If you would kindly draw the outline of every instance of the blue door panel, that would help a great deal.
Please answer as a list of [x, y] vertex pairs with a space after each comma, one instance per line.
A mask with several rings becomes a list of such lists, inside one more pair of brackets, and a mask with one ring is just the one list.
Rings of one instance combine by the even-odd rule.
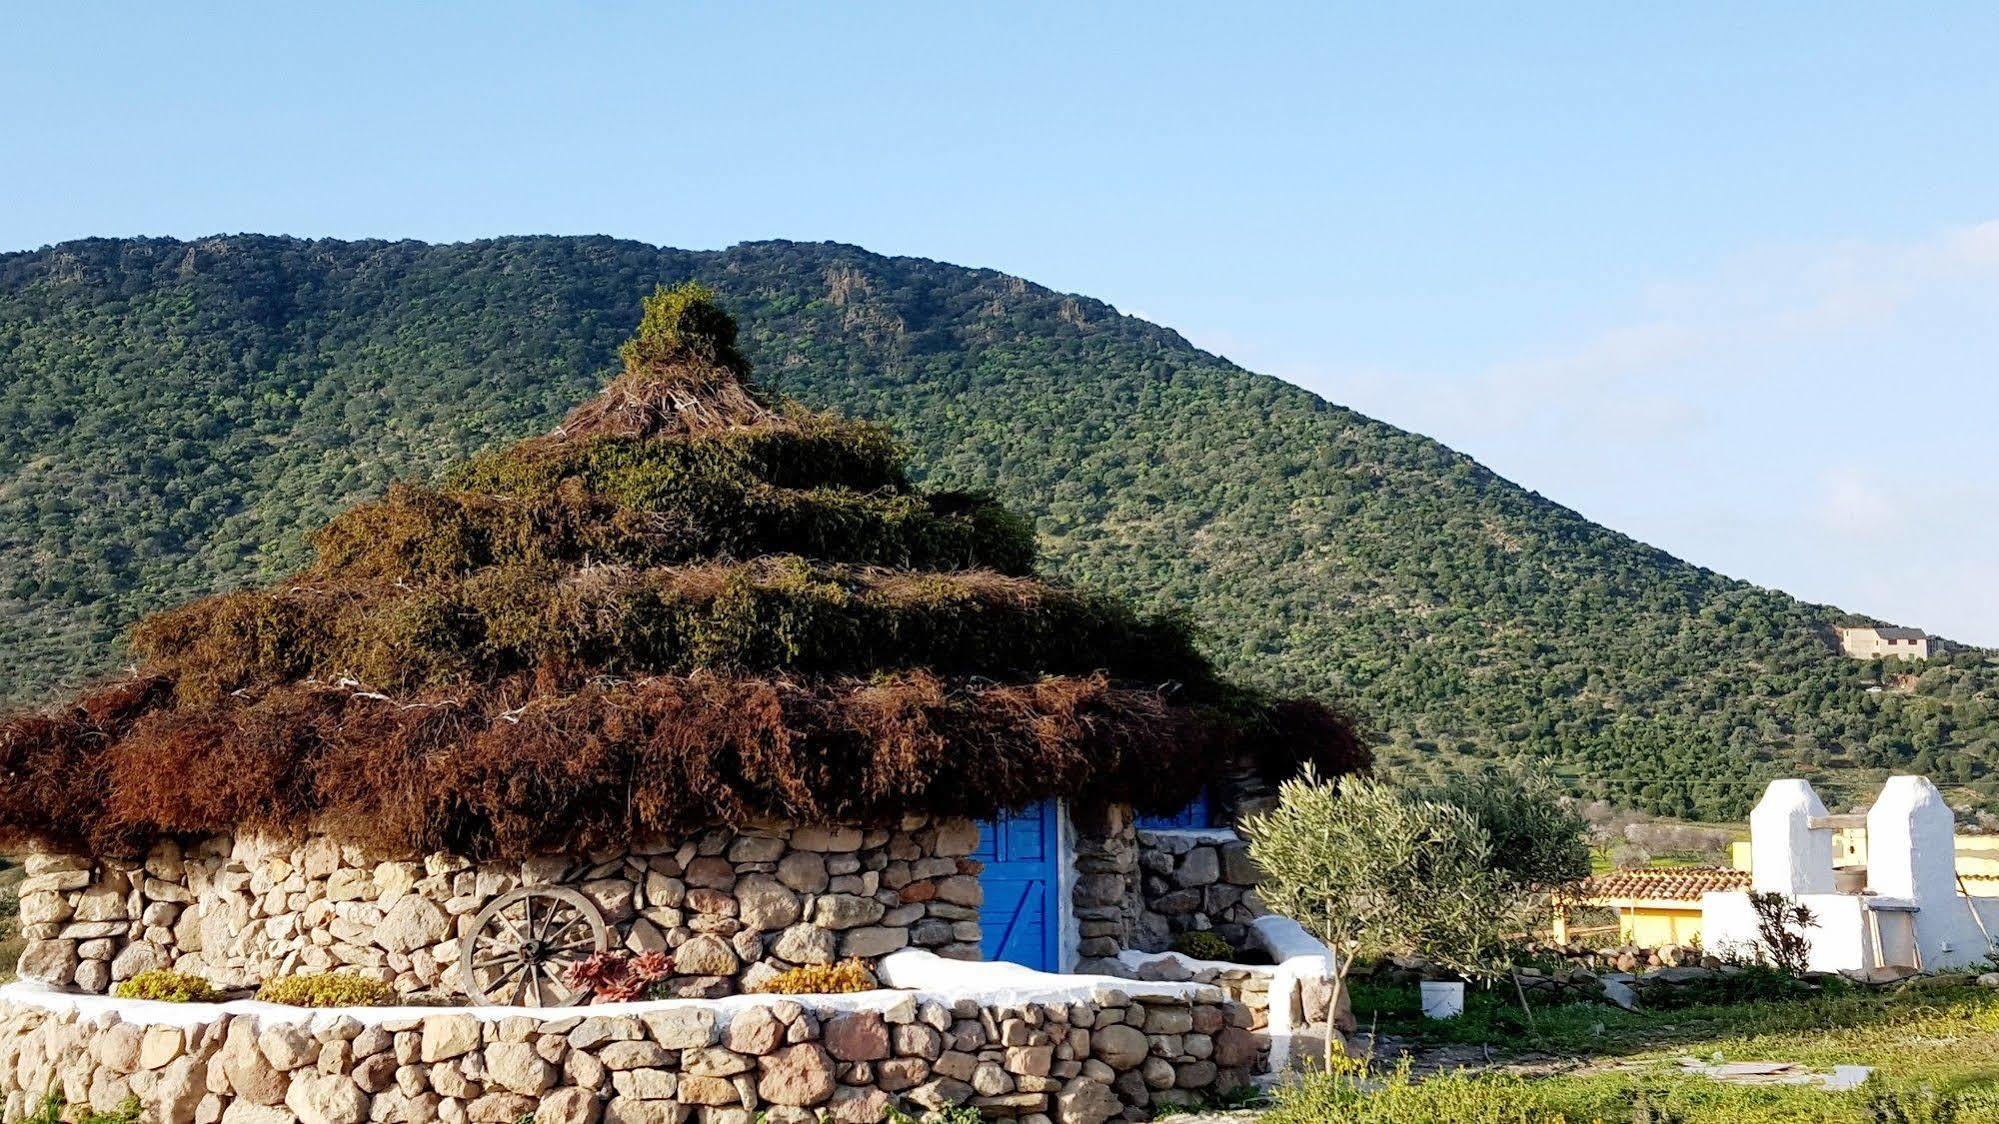
[[1059, 971], [1059, 840], [1055, 802], [1049, 801], [1017, 813], [1006, 813], [980, 824], [980, 843], [973, 856], [985, 866], [980, 876], [985, 902], [981, 908], [982, 952], [985, 959], [1009, 961], [1045, 971]]
[[1204, 789], [1191, 803], [1176, 814], [1144, 816], [1137, 817], [1137, 826], [1142, 829], [1153, 830], [1173, 830], [1204, 829], [1212, 826], [1212, 816], [1208, 792]]

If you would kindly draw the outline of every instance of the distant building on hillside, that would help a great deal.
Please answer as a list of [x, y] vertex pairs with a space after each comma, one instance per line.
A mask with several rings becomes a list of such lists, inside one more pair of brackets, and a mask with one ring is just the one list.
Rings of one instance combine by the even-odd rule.
[[1905, 659], [1928, 659], [1930, 654], [1930, 636], [1920, 629], [1885, 626], [1853, 626], [1836, 628], [1842, 650], [1847, 656], [1863, 659], [1895, 657]]

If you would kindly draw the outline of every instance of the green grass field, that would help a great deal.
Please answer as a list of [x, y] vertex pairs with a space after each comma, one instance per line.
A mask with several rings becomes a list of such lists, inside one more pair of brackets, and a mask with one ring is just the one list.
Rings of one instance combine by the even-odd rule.
[[[1362, 1023], [1409, 1043], [1419, 1053], [1451, 1046], [1491, 1047], [1492, 1067], [1417, 1078], [1386, 1063], [1316, 1075], [1279, 1093], [1266, 1124], [1399, 1124], [1421, 1121], [1509, 1124], [1795, 1122], [1999, 1122], [1999, 991], [1931, 982], [1890, 993], [1844, 989], [1805, 999], [1632, 1013], [1591, 1003], [1538, 1010], [1531, 1030], [1518, 1009], [1493, 992], [1473, 996], [1461, 1021], [1430, 1024], [1415, 1013], [1414, 996], [1395, 989], [1357, 988], [1354, 1007]], [[1682, 1058], [1705, 1060], [1797, 1062], [1825, 1072], [1838, 1065], [1870, 1065], [1875, 1075], [1856, 1092], [1829, 1092], [1818, 1087], [1735, 1086], [1681, 1071]]]

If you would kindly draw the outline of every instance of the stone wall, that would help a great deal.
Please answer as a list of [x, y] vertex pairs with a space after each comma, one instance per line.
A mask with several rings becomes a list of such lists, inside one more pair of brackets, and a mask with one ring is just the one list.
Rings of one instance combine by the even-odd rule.
[[1140, 830], [1136, 832], [1137, 860], [1140, 872], [1139, 903], [1133, 947], [1149, 952], [1167, 949], [1176, 935], [1189, 931], [1212, 931], [1238, 950], [1248, 945], [1247, 923], [1266, 913], [1254, 892], [1260, 876], [1249, 856], [1247, 845], [1229, 829], [1200, 830]]
[[7, 1119], [20, 1119], [47, 1091], [106, 1112], [136, 1095], [144, 1119], [162, 1124], [360, 1124], [364, 1121], [513, 1123], [530, 1114], [540, 1124], [727, 1124], [810, 1124], [824, 1114], [840, 1124], [870, 1124], [896, 1106], [911, 1110], [969, 1103], [986, 1116], [1020, 1117], [1034, 1124], [1097, 1124], [1113, 1118], [1147, 1119], [1161, 1106], [1187, 1104], [1246, 1084], [1265, 1061], [1244, 1009], [1210, 988], [1156, 997], [1098, 988], [1084, 1000], [1055, 999], [1009, 1005], [896, 992], [794, 1001], [770, 997], [637, 1004], [596, 1016], [480, 1018], [463, 1012], [379, 1012], [230, 1011], [215, 1005], [83, 1003], [84, 1014], [14, 985], [0, 991], [0, 1082]]
[[1139, 850], [1133, 810], [1127, 805], [1071, 806], [1069, 810], [1075, 843], [1076, 878], [1070, 895], [1079, 939], [1077, 972], [1118, 972], [1115, 956], [1135, 946], [1139, 914]]
[[28, 856], [20, 897], [25, 950], [19, 971], [25, 977], [99, 993], [147, 968], [170, 967], [199, 974], [225, 988], [250, 987], [276, 975], [299, 971], [354, 970], [379, 978], [403, 992], [459, 997], [459, 946], [482, 907], [520, 886], [571, 885], [595, 902], [613, 929], [613, 947], [674, 950], [676, 995], [712, 997], [734, 993], [786, 968], [853, 957], [869, 960], [912, 945], [955, 958], [978, 959], [982, 892], [973, 860], [979, 830], [970, 820], [914, 817], [891, 829], [770, 825], [734, 831], [723, 829], [619, 853], [478, 863], [440, 852], [415, 861], [380, 858], [320, 835], [301, 841], [246, 836], [213, 838], [186, 849], [165, 841], [143, 858], [94, 860], [52, 853]]

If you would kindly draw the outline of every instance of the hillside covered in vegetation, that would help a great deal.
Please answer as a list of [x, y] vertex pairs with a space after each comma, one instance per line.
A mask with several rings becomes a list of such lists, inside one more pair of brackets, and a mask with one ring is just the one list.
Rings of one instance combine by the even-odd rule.
[[450, 246], [241, 237], [202, 240], [92, 240], [0, 257], [0, 686], [13, 704], [40, 704], [127, 661], [122, 640], [139, 615], [192, 595], [276, 578], [305, 564], [307, 531], [404, 478], [434, 478], [467, 454], [547, 429], [602, 384], [617, 344], [637, 323], [632, 294], [693, 278], [713, 287], [742, 324], [742, 353], [782, 391], [810, 405], [886, 421], [912, 454], [911, 478], [929, 488], [990, 492], [1036, 520], [1044, 567], [1080, 587], [1127, 595], [1145, 609], [1183, 614], [1223, 673], [1270, 689], [1343, 698], [1401, 758], [1536, 753], [1610, 797], [1668, 814], [1740, 815], [1767, 776], [1797, 772], [1856, 784], [1866, 770], [1914, 767], [1984, 791], [1999, 785], [1999, 671], [1983, 652], [1959, 652], [1907, 674], [1837, 656], [1829, 626], [1855, 617], [1716, 575], [1596, 525], [1451, 451], [1200, 351], [1169, 330], [1002, 274], [824, 244], [764, 243], [693, 253], [601, 238], [513, 238]]

